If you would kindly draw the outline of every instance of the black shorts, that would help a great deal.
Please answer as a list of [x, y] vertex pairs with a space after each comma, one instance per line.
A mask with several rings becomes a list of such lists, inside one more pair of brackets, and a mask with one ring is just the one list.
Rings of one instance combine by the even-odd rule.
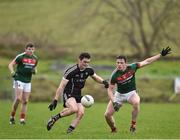
[[63, 106], [66, 107], [66, 104], [65, 106], [67, 99], [68, 99], [72, 97], [74, 97], [77, 103], [81, 103], [81, 100], [82, 96], [80, 95], [76, 95], [65, 93], [63, 93]]

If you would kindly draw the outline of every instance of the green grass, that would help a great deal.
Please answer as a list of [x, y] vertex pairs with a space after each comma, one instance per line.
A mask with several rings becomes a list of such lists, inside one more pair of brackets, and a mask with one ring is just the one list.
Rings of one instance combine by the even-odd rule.
[[17, 113], [16, 122], [15, 126], [9, 125], [9, 114], [11, 106], [11, 101], [4, 101], [0, 100], [0, 107], [1, 111], [0, 116], [1, 119], [0, 124], [0, 138], [7, 139], [11, 138], [18, 139], [22, 138], [27, 139], [61, 139], [83, 139], [87, 138], [100, 139], [151, 139], [180, 139], [179, 127], [180, 129], [180, 114], [178, 110], [180, 110], [180, 104], [141, 104], [141, 111], [139, 115], [137, 126], [137, 133], [133, 134], [129, 133], [129, 128], [131, 117], [131, 107], [129, 104], [125, 104], [119, 112], [115, 114], [116, 123], [119, 131], [115, 134], [111, 134], [109, 129], [106, 123], [103, 115], [106, 108], [106, 103], [95, 103], [93, 107], [86, 109], [84, 117], [79, 125], [76, 129], [73, 134], [69, 135], [66, 134], [66, 130], [74, 116], [70, 116], [62, 119], [56, 123], [52, 130], [48, 132], [46, 129], [46, 123], [50, 116], [56, 114], [61, 109], [62, 104], [59, 104], [55, 111], [51, 112], [47, 109], [48, 103], [29, 103], [28, 110], [27, 124], [25, 126], [21, 126], [18, 121], [18, 117], [19, 113]]

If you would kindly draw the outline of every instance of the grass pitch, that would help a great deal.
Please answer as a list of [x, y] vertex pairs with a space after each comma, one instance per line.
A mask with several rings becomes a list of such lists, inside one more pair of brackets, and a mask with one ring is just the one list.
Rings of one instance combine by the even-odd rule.
[[129, 130], [131, 118], [131, 106], [128, 104], [124, 104], [120, 111], [114, 114], [119, 132], [115, 134], [111, 134], [109, 129], [106, 123], [103, 115], [106, 108], [106, 103], [96, 103], [90, 108], [85, 110], [85, 115], [81, 122], [75, 130], [73, 134], [66, 135], [66, 130], [71, 122], [74, 116], [73, 115], [62, 119], [58, 121], [50, 131], [46, 131], [46, 123], [50, 116], [58, 113], [58, 111], [62, 109], [62, 104], [59, 104], [55, 111], [50, 112], [47, 108], [49, 103], [29, 103], [28, 109], [27, 120], [27, 124], [23, 126], [19, 124], [19, 112], [17, 112], [16, 117], [16, 125], [9, 125], [9, 116], [11, 105], [11, 101], [4, 101], [0, 100], [0, 139], [22, 139], [20, 138], [28, 139], [89, 139], [140, 139], [179, 139], [180, 137], [179, 128], [180, 130], [180, 104], [149, 104], [141, 103], [141, 111], [138, 118], [137, 129], [137, 133], [133, 134], [130, 133]]

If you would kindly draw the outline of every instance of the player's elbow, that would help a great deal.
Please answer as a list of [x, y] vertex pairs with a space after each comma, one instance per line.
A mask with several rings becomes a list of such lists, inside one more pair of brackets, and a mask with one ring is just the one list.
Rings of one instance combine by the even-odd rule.
[[9, 63], [8, 68], [12, 73], [13, 70], [13, 66], [14, 65], [10, 64]]
[[8, 63], [8, 65], [9, 70], [12, 66], [11, 62], [9, 65]]

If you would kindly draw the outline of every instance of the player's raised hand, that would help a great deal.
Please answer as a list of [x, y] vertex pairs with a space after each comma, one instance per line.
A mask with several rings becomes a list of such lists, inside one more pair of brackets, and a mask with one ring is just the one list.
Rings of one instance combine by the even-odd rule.
[[168, 47], [162, 49], [161, 54], [163, 56], [165, 56], [171, 53], [171, 49], [168, 45]]
[[48, 107], [50, 110], [51, 111], [55, 109], [57, 105], [57, 100], [53, 100], [52, 102]]

